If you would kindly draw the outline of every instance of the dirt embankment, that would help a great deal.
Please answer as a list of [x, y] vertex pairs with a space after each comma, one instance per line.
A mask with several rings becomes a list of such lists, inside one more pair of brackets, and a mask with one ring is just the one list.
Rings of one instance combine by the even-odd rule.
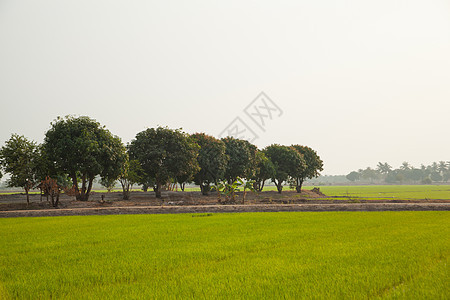
[[122, 193], [93, 193], [89, 201], [76, 201], [71, 197], [62, 194], [59, 208], [52, 208], [50, 204], [45, 197], [41, 198], [40, 195], [31, 195], [31, 204], [27, 206], [25, 196], [20, 194], [10, 195], [0, 195], [0, 217], [47, 216], [90, 215], [125, 214], [193, 213], [260, 212], [301, 211], [416, 211], [437, 210], [446, 211], [450, 210], [450, 200], [401, 200], [383, 199], [375, 200], [353, 199], [334, 199], [317, 192], [305, 190], [300, 194], [290, 191], [286, 191], [281, 194], [273, 191], [258, 193], [248, 193], [244, 202], [242, 193], [238, 193], [234, 202], [224, 204], [224, 197], [218, 198], [217, 194], [212, 194], [204, 197], [200, 192], [163, 192], [163, 199], [156, 199], [153, 192], [133, 192], [130, 200], [121, 200]]

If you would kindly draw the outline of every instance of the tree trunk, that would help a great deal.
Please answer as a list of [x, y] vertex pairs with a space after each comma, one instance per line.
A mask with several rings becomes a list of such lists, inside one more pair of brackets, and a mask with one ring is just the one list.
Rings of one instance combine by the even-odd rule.
[[123, 195], [123, 200], [129, 200], [130, 198], [130, 194], [129, 190], [124, 190]]
[[[73, 186], [74, 191], [76, 199], [77, 200], [81, 200], [80, 191], [78, 187], [78, 185], [77, 178], [75, 173], [72, 173], [71, 175]], [[48, 197], [47, 200], [48, 202]]]
[[201, 189], [202, 195], [206, 195], [205, 196], [209, 194], [210, 190], [210, 185], [208, 184], [206, 185], [202, 184], [200, 185]]
[[[83, 175], [82, 178], [82, 184], [81, 191], [79, 191], [77, 196], [77, 200], [82, 201], [88, 201], [89, 197], [92, 187], [93, 181], [94, 179], [92, 178], [86, 179], [86, 175]], [[86, 185], [87, 182], [87, 187]]]
[[297, 193], [301, 193], [302, 186], [303, 182], [303, 179], [299, 179], [301, 178], [297, 179], [296, 191]]
[[281, 194], [283, 186], [282, 185], [282, 181], [278, 181], [277, 183], [275, 180], [275, 182], [277, 189], [278, 193], [279, 193]]
[[85, 194], [86, 196], [86, 175], [83, 174], [82, 176], [81, 183], [81, 191], [80, 200], [82, 201], [86, 201]]
[[90, 193], [92, 189], [94, 177], [90, 178], [89, 181], [87, 191], [85, 195], [85, 201], [88, 201], [90, 194]]
[[29, 189], [27, 188], [25, 188], [25, 191], [27, 200], [27, 204], [28, 206], [30, 202], [29, 201]]
[[56, 196], [56, 200], [54, 204], [54, 207], [57, 208], [59, 203], [59, 199], [60, 193], [62, 191], [58, 190]]
[[160, 198], [162, 197], [161, 192], [161, 184], [159, 183], [158, 182], [155, 188], [154, 186], [154, 190], [156, 198]]

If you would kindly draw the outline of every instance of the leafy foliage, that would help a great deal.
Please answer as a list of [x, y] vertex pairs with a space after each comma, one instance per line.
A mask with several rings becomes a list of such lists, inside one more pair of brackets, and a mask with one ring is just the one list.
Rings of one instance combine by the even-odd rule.
[[202, 133], [196, 133], [191, 136], [200, 147], [199, 154], [197, 158], [199, 166], [199, 171], [194, 176], [194, 182], [199, 185], [203, 194], [207, 195], [210, 189], [210, 184], [215, 183], [219, 180], [224, 177], [225, 172], [229, 158], [226, 154], [226, 147], [224, 142], [206, 134]]
[[295, 150], [291, 147], [274, 144], [265, 148], [264, 152], [267, 157], [271, 160], [274, 166], [275, 170], [274, 177], [273, 175], [272, 180], [277, 187], [278, 192], [281, 193], [283, 188], [283, 182], [288, 180], [289, 178], [297, 175], [299, 171], [305, 168], [305, 164], [304, 160], [299, 152]]
[[[240, 192], [240, 188], [243, 188], [242, 204], [244, 204], [246, 194], [248, 190], [255, 191], [253, 187], [255, 181], [253, 180], [244, 181], [242, 178], [238, 177], [234, 182], [230, 183], [227, 181], [222, 181], [217, 183], [213, 187], [217, 192], [218, 190], [218, 195], [219, 203], [226, 204], [232, 204], [236, 202], [236, 192]], [[222, 202], [221, 195], [225, 195], [225, 201]]]
[[[44, 150], [53, 161], [56, 169], [68, 175], [72, 180], [77, 200], [88, 200], [94, 178], [99, 175], [103, 178], [113, 179], [118, 177], [120, 173], [121, 167], [125, 160], [125, 148], [119, 138], [113, 135], [104, 127], [94, 120], [84, 116], [76, 118], [69, 116], [65, 118], [57, 118], [51, 125], [51, 129], [47, 131], [44, 142]], [[77, 185], [81, 182], [81, 188]]]
[[357, 171], [353, 171], [347, 175], [347, 179], [354, 181], [364, 181], [372, 183], [380, 183], [384, 182], [391, 183], [415, 183], [430, 184], [434, 182], [445, 182], [450, 180], [450, 162], [441, 161], [439, 162], [434, 162], [427, 166], [423, 165], [419, 168], [413, 166], [407, 162], [403, 162], [397, 169], [393, 169], [388, 163], [383, 163], [379, 162], [376, 169], [373, 169], [369, 167]]
[[127, 158], [125, 162], [122, 167], [121, 173], [119, 177], [119, 181], [121, 184], [123, 192], [123, 200], [130, 200], [130, 194], [133, 184], [140, 182], [145, 175], [143, 170], [141, 166], [137, 160], [130, 160], [127, 154]]
[[256, 154], [256, 162], [254, 170], [254, 174], [252, 178], [254, 182], [254, 186], [253, 187], [255, 191], [260, 192], [262, 191], [264, 187], [265, 181], [274, 177], [275, 175], [275, 167], [271, 160], [265, 155], [263, 151], [258, 150]]
[[346, 176], [347, 179], [353, 182], [360, 179], [361, 176], [359, 172], [353, 171], [347, 175]]
[[129, 147], [130, 158], [138, 161], [146, 174], [154, 180], [154, 189], [157, 197], [161, 198], [161, 190], [162, 186], [168, 183], [171, 179], [197, 172], [199, 168], [197, 159], [199, 147], [192, 138], [178, 129], [174, 130], [167, 128], [159, 127], [157, 128], [150, 128], [137, 134], [135, 139], [131, 143]]
[[292, 145], [291, 147], [298, 151], [301, 155], [304, 160], [304, 164], [297, 169], [295, 173], [292, 177], [296, 187], [296, 191], [300, 193], [301, 191], [302, 185], [305, 179], [310, 179], [316, 177], [318, 177], [323, 169], [323, 162], [320, 158], [316, 151], [311, 148], [307, 146], [297, 145]]
[[0, 150], [0, 164], [6, 172], [10, 174], [10, 178], [6, 181], [9, 187], [20, 187], [24, 188], [27, 198], [27, 203], [29, 203], [29, 190], [36, 184], [36, 163], [38, 155], [37, 147], [36, 143], [27, 139], [26, 137], [13, 134], [11, 137]]
[[236, 139], [231, 137], [226, 137], [221, 140], [225, 143], [226, 149], [226, 154], [229, 158], [227, 166], [225, 172], [224, 179], [231, 183], [237, 180], [238, 177], [245, 177], [249, 178], [250, 171], [255, 161], [256, 151], [256, 147], [247, 141], [245, 140]]

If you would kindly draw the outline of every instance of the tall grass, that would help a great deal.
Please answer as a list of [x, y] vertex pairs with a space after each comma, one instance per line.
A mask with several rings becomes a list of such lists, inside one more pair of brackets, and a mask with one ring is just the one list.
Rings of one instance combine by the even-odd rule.
[[38, 299], [43, 298], [96, 299], [149, 298], [397, 298], [449, 299], [449, 295], [450, 214], [445, 212], [328, 212], [324, 213], [259, 213], [191, 215], [133, 215], [0, 219], [0, 298]]

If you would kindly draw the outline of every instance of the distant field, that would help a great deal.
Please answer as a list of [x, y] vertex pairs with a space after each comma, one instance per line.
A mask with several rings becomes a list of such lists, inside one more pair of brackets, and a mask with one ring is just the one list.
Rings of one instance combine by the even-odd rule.
[[[348, 196], [370, 198], [417, 199], [450, 199], [450, 185], [367, 185], [365, 186], [318, 186], [323, 193], [328, 196]], [[186, 187], [185, 191], [200, 191], [200, 187]], [[276, 191], [276, 186], [266, 186], [263, 191]], [[290, 191], [289, 186], [285, 186], [283, 190], [286, 191]], [[315, 186], [305, 186], [304, 189], [311, 189]], [[96, 192], [106, 192], [106, 190], [96, 190]], [[136, 187], [135, 191], [140, 191], [140, 189]], [[121, 191], [119, 188], [114, 191]], [[178, 191], [182, 191], [179, 188]]]
[[[450, 200], [450, 185], [368, 185], [364, 186], [317, 186], [320, 188], [321, 192], [328, 196], [356, 197], [360, 197], [368, 199], [420, 199], [441, 199]], [[186, 187], [185, 192], [195, 191], [200, 191], [199, 187]], [[277, 187], [273, 186], [266, 186], [263, 191], [275, 191]], [[15, 191], [13, 192], [4, 191], [0, 191], [0, 195], [23, 193]], [[93, 190], [97, 193], [106, 193], [106, 190]], [[285, 186], [283, 190], [286, 191], [290, 191], [289, 186]], [[304, 189], [312, 189], [314, 186], [305, 186]], [[135, 191], [141, 191], [138, 187], [132, 190]], [[115, 189], [114, 192], [121, 192], [121, 189]], [[39, 194], [39, 192], [31, 192], [35, 194]], [[182, 191], [179, 188], [178, 191]]]
[[370, 185], [368, 186], [321, 186], [320, 189], [324, 194], [331, 196], [349, 196], [373, 198], [382, 198], [405, 199], [450, 199], [450, 185], [388, 185], [374, 186]]
[[174, 299], [199, 298], [265, 298], [363, 299], [367, 298], [436, 299], [449, 299], [450, 212], [334, 212], [330, 213], [273, 213], [150, 215], [118, 215], [104, 216], [0, 219], [0, 299], [66, 298], [77, 299], [170, 298]]

